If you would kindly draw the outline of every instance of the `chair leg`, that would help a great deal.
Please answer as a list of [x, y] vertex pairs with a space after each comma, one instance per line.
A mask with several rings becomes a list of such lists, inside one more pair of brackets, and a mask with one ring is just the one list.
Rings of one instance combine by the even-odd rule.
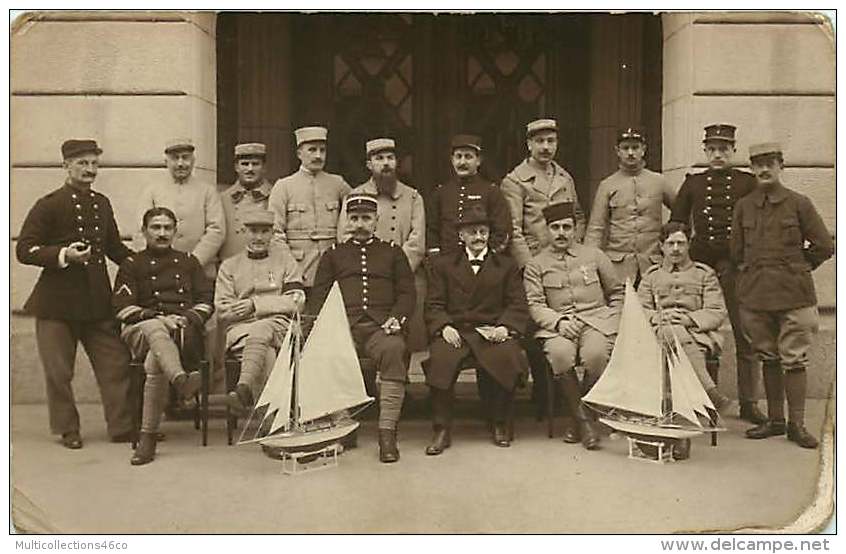
[[[235, 419], [227, 402], [225, 406], [226, 427], [227, 435], [227, 443], [230, 447], [233, 443], [233, 429], [236, 424]], [[225, 389], [226, 395], [234, 389], [232, 382], [233, 381], [232, 374], [234, 370], [233, 367], [234, 362], [231, 360], [227, 360], [224, 362], [225, 368]]]
[[[133, 427], [135, 431], [135, 437], [139, 436], [143, 414], [143, 407], [144, 385], [146, 378], [142, 365], [135, 362], [131, 362], [129, 367], [130, 371], [130, 398], [132, 403], [133, 423]], [[133, 439], [130, 444], [132, 449], [137, 448], [137, 440]]]
[[209, 407], [208, 403], [209, 399], [210, 377], [210, 366], [208, 361], [203, 361], [201, 365], [201, 375], [202, 381], [201, 392], [200, 413], [202, 432], [202, 445], [207, 447], [208, 441], [208, 421]]
[[546, 402], [547, 416], [548, 438], [554, 438], [555, 411], [554, 407], [555, 401], [556, 388], [554, 385], [554, 377], [550, 367], [547, 363], [545, 370], [547, 395]]

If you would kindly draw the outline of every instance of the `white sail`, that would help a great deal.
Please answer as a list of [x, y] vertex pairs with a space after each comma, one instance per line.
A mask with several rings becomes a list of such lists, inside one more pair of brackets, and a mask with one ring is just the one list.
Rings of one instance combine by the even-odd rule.
[[619, 331], [610, 360], [603, 374], [583, 400], [596, 405], [625, 410], [644, 415], [658, 417], [662, 416], [663, 381], [662, 376], [662, 351], [631, 284], [627, 279]]
[[[710, 416], [706, 408], [716, 411], [716, 410], [697, 376], [689, 359], [685, 353], [677, 336], [674, 335], [675, 347], [678, 353], [679, 360], [672, 378], [675, 381], [680, 381], [686, 393], [686, 398], [684, 401], [690, 409], [702, 415], [708, 419]], [[674, 408], [678, 404], [674, 392], [673, 397], [673, 404]]]
[[299, 418], [302, 424], [373, 400], [366, 393], [359, 363], [349, 326], [339, 285], [335, 282], [316, 320], [304, 347], [297, 370]]
[[[297, 322], [292, 321], [284, 338], [276, 360], [259, 397], [244, 425], [239, 442], [252, 441], [287, 427], [290, 423], [290, 415], [293, 386], [292, 353], [293, 330]], [[252, 430], [256, 436], [246, 437]]]
[[679, 357], [683, 356], [687, 359], [676, 338], [676, 346], [678, 350], [674, 352], [671, 348], [668, 352], [669, 364], [670, 386], [673, 412], [683, 417], [693, 424], [700, 427], [701, 425], [693, 407], [694, 403], [691, 395], [695, 392], [690, 390], [690, 385], [683, 376], [684, 370], [682, 363]]

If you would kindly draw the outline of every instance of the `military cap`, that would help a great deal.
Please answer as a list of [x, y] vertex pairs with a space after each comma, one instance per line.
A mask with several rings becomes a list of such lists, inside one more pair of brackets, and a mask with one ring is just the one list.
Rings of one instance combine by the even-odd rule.
[[704, 133], [705, 131], [703, 142], [714, 140], [724, 141], [734, 143], [735, 141], [735, 135], [736, 127], [728, 124], [712, 124], [704, 127]]
[[385, 150], [395, 150], [395, 143], [394, 139], [388, 138], [376, 138], [366, 142], [366, 156], [368, 157], [378, 152]]
[[294, 131], [297, 147], [306, 142], [321, 141], [326, 141], [328, 136], [328, 128], [317, 126], [301, 127]]
[[553, 119], [538, 119], [528, 123], [526, 127], [527, 131], [527, 137], [532, 135], [540, 131], [549, 130], [558, 131], [557, 121]]
[[378, 204], [377, 199], [373, 195], [361, 193], [351, 193], [346, 200], [346, 207], [347, 213], [358, 212], [377, 212], [378, 208]]
[[468, 205], [459, 216], [456, 222], [456, 228], [459, 229], [464, 226], [468, 225], [483, 224], [490, 225], [490, 220], [486, 212], [484, 204], [480, 202], [475, 202]]
[[567, 218], [572, 218], [575, 222], [575, 217], [574, 204], [571, 202], [560, 202], [551, 204], [542, 209], [542, 213], [547, 224]]
[[95, 140], [89, 139], [69, 139], [62, 144], [61, 148], [63, 159], [73, 158], [88, 153], [93, 153], [100, 155], [102, 151]]
[[250, 157], [259, 156], [263, 157], [266, 156], [266, 145], [262, 143], [239, 143], [234, 148], [234, 154], [236, 158], [241, 157]]
[[782, 148], [779, 143], [771, 142], [763, 143], [751, 145], [749, 148], [749, 158], [751, 160], [757, 157], [769, 155], [782, 155]]
[[480, 152], [482, 151], [482, 141], [480, 136], [469, 134], [456, 134], [451, 141], [451, 148], [454, 150], [460, 147], [467, 147], [472, 148]]
[[646, 137], [644, 132], [640, 128], [632, 127], [627, 127], [618, 131], [617, 138], [617, 144], [626, 140], [635, 140], [639, 141], [644, 144], [646, 143]]
[[191, 138], [175, 138], [167, 141], [165, 147], [164, 152], [167, 153], [186, 150], [193, 151], [196, 149]]
[[273, 226], [274, 222], [274, 213], [268, 210], [260, 209], [252, 209], [242, 218], [243, 225], [248, 226]]

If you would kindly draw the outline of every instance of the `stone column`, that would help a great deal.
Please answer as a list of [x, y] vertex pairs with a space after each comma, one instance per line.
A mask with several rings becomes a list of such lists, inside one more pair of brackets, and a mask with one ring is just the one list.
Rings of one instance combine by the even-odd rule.
[[[14, 22], [11, 37], [11, 221], [12, 248], [26, 214], [37, 198], [63, 185], [65, 174], [61, 166], [60, 144], [67, 138], [95, 138], [104, 151], [94, 188], [110, 197], [122, 233], [126, 236], [136, 227], [133, 199], [149, 181], [165, 177], [163, 146], [168, 137], [192, 137], [197, 145], [197, 173], [207, 180], [216, 181], [216, 103], [215, 17], [214, 13], [146, 12], [32, 12]], [[34, 352], [32, 323], [26, 318], [13, 317], [12, 340], [15, 351], [13, 401], [37, 401], [43, 398], [42, 378]], [[39, 268], [19, 264], [11, 253], [11, 308], [21, 309], [38, 275]], [[91, 373], [82, 367], [79, 400], [98, 398]]]
[[[711, 123], [730, 123], [738, 126], [736, 163], [748, 166], [748, 145], [768, 141], [780, 141], [785, 149], [786, 179], [788, 186], [808, 196], [814, 203], [831, 232], [835, 233], [835, 44], [828, 22], [821, 17], [797, 13], [761, 12], [663, 14], [664, 53], [663, 106], [663, 168], [670, 181], [679, 187], [688, 171], [699, 171], [706, 166], [701, 143], [704, 125]], [[820, 336], [821, 347], [815, 354], [823, 366], [830, 365], [814, 375], [833, 372], [835, 281], [835, 264], [832, 259], [814, 273], [821, 311], [832, 311], [831, 317], [823, 317], [823, 331]], [[816, 396], [823, 395], [828, 388], [823, 381], [810, 384]]]

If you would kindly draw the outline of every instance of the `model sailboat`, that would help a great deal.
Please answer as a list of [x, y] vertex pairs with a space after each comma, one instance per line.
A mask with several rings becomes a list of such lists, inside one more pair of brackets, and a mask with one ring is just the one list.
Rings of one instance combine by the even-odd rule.
[[362, 409], [374, 400], [366, 394], [360, 367], [345, 311], [340, 286], [335, 282], [304, 345], [299, 316], [292, 320], [275, 363], [249, 417], [239, 440], [239, 444], [261, 443], [265, 447], [276, 449], [282, 454], [318, 452], [337, 444], [340, 440], [354, 431], [360, 425], [350, 417], [354, 411]]
[[[602, 415], [599, 420], [614, 429], [636, 440], [646, 441], [651, 438], [657, 441], [647, 443], [658, 447], [673, 445], [673, 439], [679, 440], [722, 429], [717, 428], [717, 412], [699, 381], [677, 337], [672, 333], [669, 338], [657, 338], [631, 284], [627, 282], [619, 331], [610, 360], [603, 374], [583, 400]], [[673, 448], [668, 448], [671, 457]]]

